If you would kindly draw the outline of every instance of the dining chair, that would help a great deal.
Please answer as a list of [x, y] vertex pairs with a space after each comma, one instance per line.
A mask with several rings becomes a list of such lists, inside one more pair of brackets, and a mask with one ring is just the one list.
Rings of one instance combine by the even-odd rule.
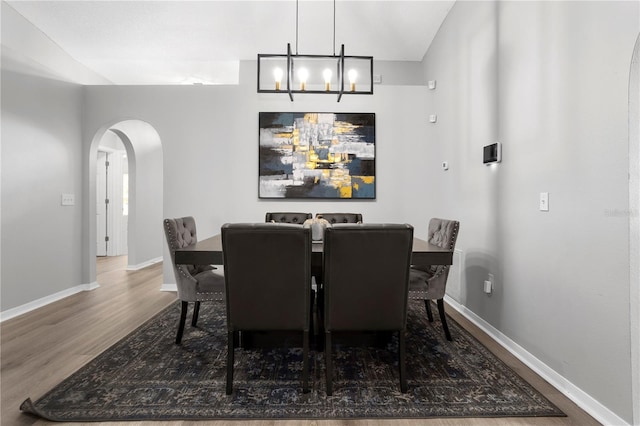
[[400, 388], [403, 393], [408, 389], [405, 368], [405, 343], [407, 308], [407, 296], [413, 237], [413, 226], [406, 224], [336, 224], [326, 229], [324, 243], [324, 288], [323, 292], [324, 304], [323, 318], [325, 338], [326, 386], [327, 395], [332, 395], [333, 385], [332, 337], [334, 333], [361, 331], [398, 332], [398, 357]]
[[[446, 285], [450, 269], [450, 265], [432, 265], [424, 266], [412, 265], [410, 273], [409, 294], [409, 298], [413, 300], [424, 300], [429, 322], [433, 322], [433, 316], [431, 308], [431, 300], [436, 300], [440, 318], [447, 340], [451, 341], [452, 339], [446, 320], [443, 297], [444, 298], [446, 291]], [[436, 218], [432, 218], [429, 223], [427, 242], [454, 251], [460, 225], [459, 221]]]
[[224, 224], [221, 229], [225, 275], [228, 350], [227, 361], [226, 394], [231, 394], [233, 389], [234, 354], [242, 332], [281, 331], [300, 332], [302, 336], [302, 385], [304, 394], [309, 391], [309, 337], [311, 326], [311, 228], [282, 223], [257, 223], [255, 224]]
[[312, 213], [296, 212], [266, 212], [265, 222], [286, 223], [296, 224], [301, 225], [308, 219], [312, 218]]
[[224, 302], [224, 274], [212, 265], [195, 265], [175, 264], [175, 250], [193, 245], [197, 242], [197, 236], [195, 219], [191, 216], [171, 219], [164, 219], [164, 230], [170, 253], [177, 287], [177, 295], [181, 303], [181, 312], [176, 340], [176, 344], [181, 344], [189, 303], [194, 302], [193, 315], [191, 325], [196, 327], [201, 302]]
[[330, 224], [343, 223], [362, 223], [363, 219], [362, 218], [362, 214], [358, 213], [317, 213], [315, 218], [321, 218], [327, 220]]

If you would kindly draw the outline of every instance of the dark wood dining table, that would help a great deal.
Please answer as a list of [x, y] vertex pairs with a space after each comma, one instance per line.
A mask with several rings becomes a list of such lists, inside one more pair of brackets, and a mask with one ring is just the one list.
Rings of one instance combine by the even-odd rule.
[[[175, 253], [175, 260], [176, 264], [213, 265], [223, 265], [221, 233], [199, 241], [195, 244], [181, 249], [177, 249]], [[431, 244], [425, 240], [414, 237], [413, 241], [412, 256], [412, 265], [451, 265], [453, 261], [453, 251]], [[317, 265], [322, 265], [323, 243], [320, 241], [312, 243], [312, 264]]]

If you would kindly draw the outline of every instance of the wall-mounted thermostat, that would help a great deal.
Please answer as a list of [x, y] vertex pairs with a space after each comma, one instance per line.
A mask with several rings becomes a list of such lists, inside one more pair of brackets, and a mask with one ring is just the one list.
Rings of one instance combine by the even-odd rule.
[[483, 163], [487, 165], [492, 163], [501, 162], [501, 143], [497, 142], [483, 147]]

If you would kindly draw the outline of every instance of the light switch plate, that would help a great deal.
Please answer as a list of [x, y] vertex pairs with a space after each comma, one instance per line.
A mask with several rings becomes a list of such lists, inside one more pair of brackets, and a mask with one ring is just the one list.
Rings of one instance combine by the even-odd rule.
[[430, 90], [434, 90], [436, 87], [436, 80], [429, 80], [428, 83], [428, 87]]
[[437, 121], [437, 115], [433, 114], [429, 116], [429, 121], [432, 123], [436, 123]]
[[64, 206], [71, 206], [75, 205], [75, 195], [73, 194], [62, 194], [61, 197], [61, 205]]
[[540, 194], [539, 203], [539, 207], [540, 211], [549, 211], [549, 193], [547, 192], [541, 192]]

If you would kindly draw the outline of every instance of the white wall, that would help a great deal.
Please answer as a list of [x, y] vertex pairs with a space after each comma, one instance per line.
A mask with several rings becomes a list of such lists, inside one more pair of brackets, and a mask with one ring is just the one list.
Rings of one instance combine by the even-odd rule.
[[[429, 158], [448, 159], [451, 165], [449, 172], [431, 171], [428, 176], [442, 190], [438, 199], [447, 214], [462, 220], [459, 242], [465, 265], [460, 303], [626, 422], [632, 423], [629, 306], [629, 249], [628, 216], [619, 212], [628, 212], [628, 78], [633, 47], [640, 28], [638, 2], [457, 2], [423, 60], [427, 80], [437, 79], [437, 89], [428, 94], [429, 113], [438, 113], [438, 123], [430, 128]], [[495, 167], [482, 166], [482, 146], [496, 141], [503, 142], [503, 161]], [[490, 272], [496, 276], [496, 289], [490, 297], [482, 293], [482, 282]], [[550, 192], [549, 213], [538, 210], [539, 192]]]

